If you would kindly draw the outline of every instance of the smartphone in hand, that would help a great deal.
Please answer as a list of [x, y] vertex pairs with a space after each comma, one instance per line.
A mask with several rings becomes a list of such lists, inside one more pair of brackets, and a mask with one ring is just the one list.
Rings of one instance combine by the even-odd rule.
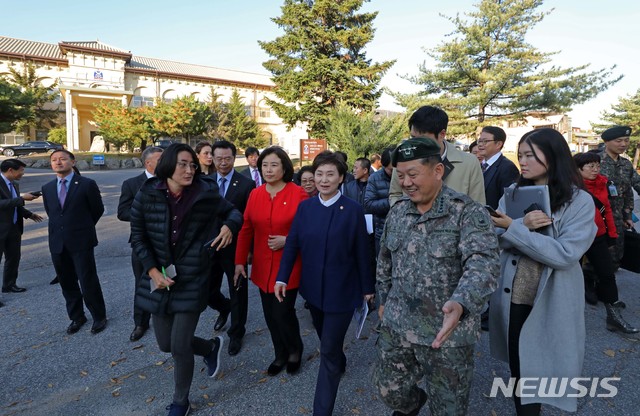
[[498, 213], [497, 213], [495, 209], [488, 205], [485, 205], [485, 209], [487, 209], [487, 210], [491, 216], [496, 217], [500, 217]]
[[36, 197], [40, 197], [42, 194], [42, 192], [40, 191], [36, 191], [32, 192], [28, 192], [32, 195]]

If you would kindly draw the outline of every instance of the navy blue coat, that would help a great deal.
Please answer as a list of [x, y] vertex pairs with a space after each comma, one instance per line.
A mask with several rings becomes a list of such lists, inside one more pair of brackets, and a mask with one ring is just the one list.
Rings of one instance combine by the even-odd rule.
[[516, 181], [519, 177], [520, 173], [516, 165], [503, 155], [501, 155], [483, 174], [486, 200], [486, 204], [491, 206], [492, 208], [497, 209], [499, 201], [504, 193], [504, 188], [508, 187]]
[[348, 312], [362, 305], [364, 295], [375, 293], [375, 281], [371, 265], [369, 239], [366, 229], [363, 209], [358, 203], [342, 195], [332, 206], [326, 207], [321, 204], [318, 197], [311, 198], [300, 203], [286, 240], [278, 274], [277, 281], [287, 283], [298, 254], [301, 254], [302, 268], [299, 292], [313, 306], [325, 312], [334, 313]]

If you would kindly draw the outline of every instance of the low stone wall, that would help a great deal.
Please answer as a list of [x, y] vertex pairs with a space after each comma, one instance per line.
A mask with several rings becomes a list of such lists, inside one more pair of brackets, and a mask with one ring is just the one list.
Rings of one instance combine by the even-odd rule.
[[[95, 170], [108, 170], [127, 169], [142, 168], [143, 166], [141, 159], [136, 157], [124, 159], [110, 158], [106, 155], [104, 165], [92, 165], [92, 159], [87, 160], [83, 158], [76, 158], [76, 166], [80, 171]], [[37, 158], [22, 158], [18, 157], [18, 159], [24, 162], [27, 166], [27, 167], [39, 169], [50, 169], [51, 167], [49, 157]]]

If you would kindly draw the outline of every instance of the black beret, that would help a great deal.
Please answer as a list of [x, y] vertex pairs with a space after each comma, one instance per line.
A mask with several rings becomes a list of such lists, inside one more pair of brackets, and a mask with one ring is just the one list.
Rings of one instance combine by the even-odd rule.
[[397, 163], [426, 158], [432, 156], [440, 156], [441, 152], [441, 147], [436, 140], [428, 138], [410, 138], [400, 144], [393, 152], [391, 156], [391, 160], [393, 167], [397, 166]]
[[631, 128], [627, 126], [615, 126], [606, 130], [601, 134], [601, 138], [606, 142], [622, 137], [627, 137], [631, 135]]

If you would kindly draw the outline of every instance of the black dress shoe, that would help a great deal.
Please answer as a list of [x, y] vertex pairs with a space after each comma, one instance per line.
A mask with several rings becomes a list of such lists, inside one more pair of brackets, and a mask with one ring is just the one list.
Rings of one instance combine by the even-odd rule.
[[301, 365], [303, 352], [302, 349], [301, 349], [298, 355], [298, 357], [297, 361], [288, 361], [287, 364], [286, 369], [287, 373], [292, 374], [296, 373], [299, 369]]
[[107, 324], [107, 320], [106, 318], [98, 321], [94, 321], [93, 326], [92, 324], [91, 332], [92, 334], [96, 334], [101, 332], [106, 328]]
[[137, 341], [143, 337], [146, 332], [148, 328], [141, 326], [135, 326], [135, 327], [130, 336], [130, 341], [134, 342]]
[[228, 352], [230, 356], [234, 356], [238, 354], [241, 348], [242, 344], [242, 339], [240, 338], [235, 337], [230, 339], [229, 347], [228, 348]]
[[227, 312], [221, 312], [214, 325], [214, 330], [216, 331], [220, 331], [225, 325], [227, 321], [230, 311], [225, 311]]
[[86, 317], [82, 317], [76, 320], [73, 320], [69, 326], [68, 325], [67, 332], [69, 334], [73, 334], [77, 333], [80, 329], [87, 321]]
[[19, 287], [17, 285], [13, 285], [6, 288], [3, 287], [2, 290], [3, 293], [10, 293], [8, 292], [15, 293], [21, 293], [26, 291], [28, 289]]
[[270, 365], [267, 370], [267, 374], [270, 376], [274, 376], [278, 374], [284, 369], [287, 364], [285, 361], [280, 362], [279, 363], [277, 359], [270, 364]]
[[59, 280], [58, 276], [55, 276], [49, 283], [50, 285], [54, 285], [59, 283]]

